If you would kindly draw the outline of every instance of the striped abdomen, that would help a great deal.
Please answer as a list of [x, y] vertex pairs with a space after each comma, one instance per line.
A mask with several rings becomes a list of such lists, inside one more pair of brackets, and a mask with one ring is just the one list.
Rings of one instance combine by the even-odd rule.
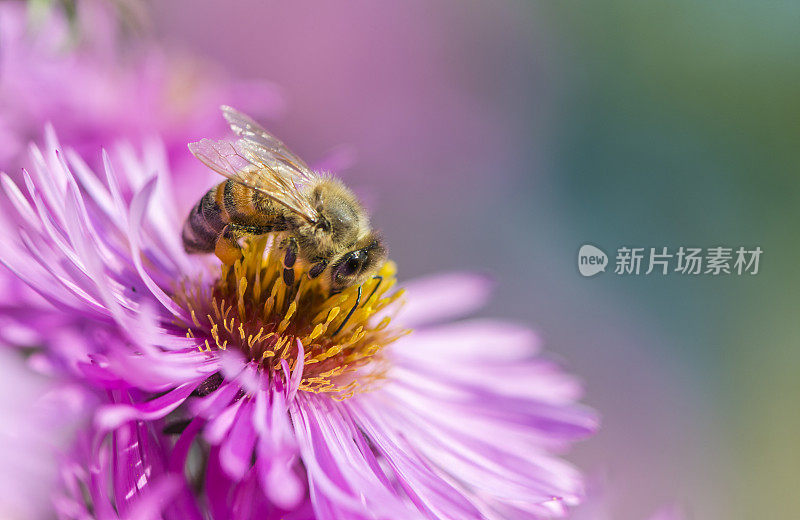
[[243, 234], [262, 234], [286, 229], [286, 225], [283, 207], [260, 193], [232, 180], [228, 180], [208, 191], [192, 209], [183, 227], [182, 236], [184, 247], [188, 253], [206, 253], [214, 251], [219, 237], [224, 234], [233, 241]]

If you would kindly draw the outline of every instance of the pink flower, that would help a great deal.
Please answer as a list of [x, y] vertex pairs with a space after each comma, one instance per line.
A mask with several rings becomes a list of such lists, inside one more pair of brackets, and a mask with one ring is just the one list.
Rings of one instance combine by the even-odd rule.
[[107, 402], [94, 411], [94, 427], [82, 432], [61, 469], [66, 486], [55, 502], [62, 518], [269, 518], [498, 519], [559, 517], [582, 499], [582, 475], [557, 455], [576, 441], [593, 434], [598, 424], [594, 413], [576, 403], [581, 394], [579, 383], [539, 354], [539, 339], [527, 328], [494, 319], [447, 322], [476, 310], [490, 292], [486, 279], [460, 272], [405, 284], [405, 293], [393, 289], [395, 268], [390, 261], [379, 271], [383, 279], [368, 282], [357, 307], [355, 286], [329, 298], [310, 278], [289, 289], [281, 280], [277, 240], [255, 239], [246, 244], [244, 258], [233, 267], [219, 267], [216, 259], [186, 255], [179, 240], [184, 210], [177, 205], [165, 155], [151, 146], [140, 156], [127, 147], [103, 159], [103, 170], [98, 176], [75, 151], [61, 147], [50, 131], [45, 149], [32, 148], [31, 169], [20, 186], [4, 175], [2, 210], [7, 216], [0, 260], [39, 295], [34, 312], [14, 317], [15, 324], [49, 324], [39, 366], [90, 390]]
[[26, 5], [21, 2], [3, 2], [0, 6], [0, 165], [15, 178], [27, 155], [29, 141], [41, 142], [41, 129], [49, 122], [57, 128], [62, 141], [86, 157], [97, 158], [101, 145], [122, 139], [140, 142], [158, 135], [166, 147], [174, 173], [181, 174], [187, 167], [196, 172], [195, 163], [186, 164], [185, 143], [196, 138], [222, 134], [225, 129], [216, 115], [217, 108], [222, 102], [235, 103], [263, 117], [276, 115], [284, 108], [275, 86], [263, 81], [232, 80], [222, 67], [190, 55], [167, 51], [146, 40], [120, 36], [112, 2], [78, 1], [76, 5], [80, 35], [73, 35], [61, 10], [53, 9], [34, 24], [26, 23]]
[[57, 487], [58, 474], [54, 471], [64, 450], [68, 449], [75, 429], [87, 423], [88, 417], [85, 413], [93, 403], [91, 393], [87, 393], [82, 387], [62, 380], [56, 382], [35, 374], [24, 363], [16, 351], [0, 347], [0, 363], [4, 369], [0, 381], [0, 465], [3, 469], [0, 473], [0, 517], [6, 520], [20, 520], [52, 516], [52, 503], [50, 499]]

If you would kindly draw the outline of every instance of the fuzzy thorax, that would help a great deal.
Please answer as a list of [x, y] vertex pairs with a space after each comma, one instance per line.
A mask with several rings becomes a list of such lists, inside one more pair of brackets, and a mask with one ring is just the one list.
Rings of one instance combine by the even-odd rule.
[[280, 237], [254, 237], [244, 245], [242, 258], [232, 266], [222, 265], [220, 276], [213, 286], [202, 288], [186, 283], [177, 297], [191, 314], [191, 323], [184, 324], [187, 336], [202, 341], [198, 348], [207, 352], [236, 348], [273, 378], [285, 378], [281, 360], [285, 360], [293, 372], [298, 363], [297, 339], [303, 345], [303, 371], [299, 390], [317, 393], [331, 393], [337, 398], [347, 398], [357, 391], [367, 388], [385, 373], [387, 361], [382, 354], [382, 348], [407, 333], [390, 327], [391, 316], [384, 310], [401, 296], [402, 291], [390, 291], [396, 282], [396, 266], [389, 260], [378, 270], [378, 275], [362, 284], [359, 304], [359, 287], [353, 286], [330, 296], [319, 278], [311, 279], [302, 271], [298, 271], [293, 287], [287, 287], [282, 278], [283, 264]]

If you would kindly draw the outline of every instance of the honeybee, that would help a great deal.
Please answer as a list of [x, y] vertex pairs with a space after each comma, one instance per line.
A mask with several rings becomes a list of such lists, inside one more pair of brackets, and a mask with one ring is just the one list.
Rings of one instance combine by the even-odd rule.
[[327, 274], [321, 279], [333, 294], [353, 285], [361, 284], [376, 272], [386, 259], [387, 253], [380, 236], [371, 228], [368, 214], [352, 192], [340, 181], [328, 175], [315, 172], [280, 141], [249, 117], [228, 106], [221, 106], [222, 112], [231, 129], [240, 138], [234, 143], [206, 139], [188, 144], [189, 150], [205, 165], [228, 179], [207, 192], [192, 209], [183, 227], [182, 238], [185, 250], [190, 253], [215, 253], [222, 262], [231, 265], [241, 256], [239, 241], [244, 236], [283, 232], [288, 235], [283, 256], [283, 280], [289, 287], [295, 283], [295, 265], [302, 265], [311, 279]]

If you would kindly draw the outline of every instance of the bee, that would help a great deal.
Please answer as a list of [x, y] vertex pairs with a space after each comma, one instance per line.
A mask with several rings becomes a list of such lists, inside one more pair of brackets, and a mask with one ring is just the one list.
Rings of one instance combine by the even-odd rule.
[[283, 244], [283, 280], [290, 288], [295, 282], [295, 266], [304, 267], [310, 279], [319, 278], [332, 295], [356, 284], [360, 285], [376, 273], [388, 256], [379, 234], [371, 228], [368, 214], [352, 192], [340, 181], [329, 175], [315, 172], [280, 141], [249, 117], [228, 106], [222, 106], [221, 110], [232, 131], [240, 138], [234, 143], [206, 139], [188, 144], [189, 150], [204, 164], [228, 179], [207, 192], [191, 210], [183, 226], [182, 237], [185, 250], [190, 253], [215, 253], [223, 263], [233, 265], [241, 256], [239, 240], [246, 236], [283, 232], [288, 236]]

